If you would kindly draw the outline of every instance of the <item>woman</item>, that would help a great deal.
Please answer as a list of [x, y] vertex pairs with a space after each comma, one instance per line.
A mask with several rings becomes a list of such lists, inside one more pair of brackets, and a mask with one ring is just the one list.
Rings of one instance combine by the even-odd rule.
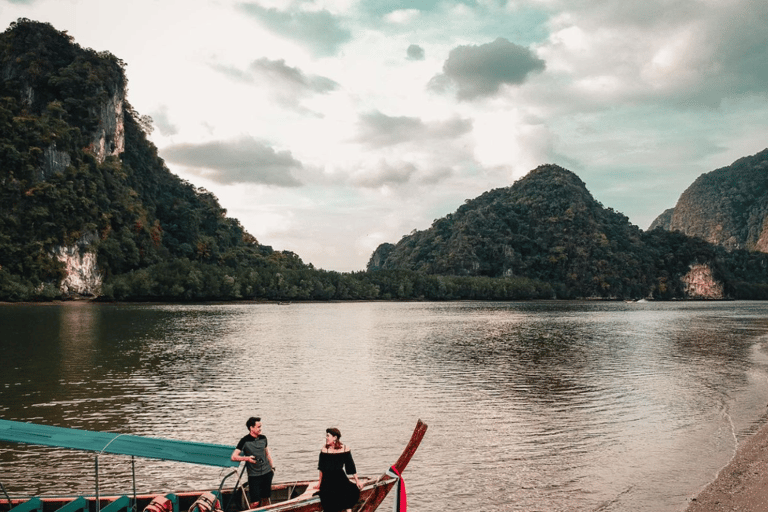
[[[321, 450], [318, 462], [320, 498], [324, 512], [339, 512], [345, 510], [349, 511], [359, 499], [361, 485], [358, 479], [354, 462], [352, 458], [350, 448], [340, 442], [341, 432], [335, 428], [327, 428], [325, 445]], [[353, 485], [346, 474], [351, 474], [355, 482]]]

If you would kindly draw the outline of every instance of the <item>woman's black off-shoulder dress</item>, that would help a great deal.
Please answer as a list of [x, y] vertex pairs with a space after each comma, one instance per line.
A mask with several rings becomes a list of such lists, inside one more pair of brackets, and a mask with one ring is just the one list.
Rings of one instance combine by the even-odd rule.
[[329, 453], [321, 452], [319, 457], [318, 470], [322, 472], [322, 480], [320, 486], [320, 498], [324, 512], [339, 512], [353, 507], [359, 499], [360, 492], [356, 484], [348, 479], [347, 474], [355, 474], [357, 471], [350, 451], [335, 453]]

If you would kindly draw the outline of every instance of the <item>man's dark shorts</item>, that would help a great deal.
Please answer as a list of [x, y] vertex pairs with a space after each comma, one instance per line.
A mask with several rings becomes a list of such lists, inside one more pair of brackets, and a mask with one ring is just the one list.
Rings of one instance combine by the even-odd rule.
[[258, 476], [248, 476], [249, 494], [251, 503], [255, 503], [262, 499], [271, 498], [271, 489], [274, 472], [270, 471], [271, 472]]

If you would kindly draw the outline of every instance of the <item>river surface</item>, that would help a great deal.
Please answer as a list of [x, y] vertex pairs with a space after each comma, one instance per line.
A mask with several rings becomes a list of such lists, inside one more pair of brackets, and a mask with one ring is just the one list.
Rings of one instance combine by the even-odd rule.
[[[337, 426], [351, 448], [360, 475], [379, 475], [397, 459], [419, 418], [430, 425], [423, 442], [404, 474], [411, 512], [476, 511], [680, 511], [729, 462], [738, 444], [765, 423], [768, 400], [768, 359], [761, 347], [768, 339], [768, 302], [526, 302], [373, 303], [162, 305], [78, 304], [0, 305], [0, 418], [71, 427], [233, 445], [246, 433], [246, 418], [260, 415], [277, 468], [275, 481], [316, 478], [317, 457], [327, 427]], [[94, 493], [94, 454], [59, 449], [0, 443], [0, 481], [11, 495]], [[216, 486], [223, 473], [218, 468], [136, 459], [137, 490], [171, 491]], [[131, 479], [130, 458], [104, 455], [99, 458], [101, 492], [129, 492]], [[381, 510], [392, 507], [388, 497]]]

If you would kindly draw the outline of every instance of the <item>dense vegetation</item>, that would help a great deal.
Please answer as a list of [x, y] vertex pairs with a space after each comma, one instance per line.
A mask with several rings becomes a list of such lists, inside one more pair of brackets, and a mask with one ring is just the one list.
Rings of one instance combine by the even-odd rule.
[[[302, 262], [298, 255], [262, 245], [235, 220], [229, 217], [212, 194], [172, 175], [146, 136], [152, 121], [139, 115], [125, 99], [124, 63], [109, 53], [82, 48], [48, 24], [21, 19], [0, 36], [0, 301], [63, 299], [60, 284], [66, 273], [53, 252], [64, 245], [95, 254], [103, 282], [100, 298], [107, 300], [161, 300], [184, 301], [248, 299], [286, 300], [522, 299], [592, 297], [621, 298], [675, 298], [684, 296], [680, 279], [692, 263], [708, 263], [733, 298], [768, 298], [767, 255], [742, 251], [728, 252], [700, 240], [661, 230], [644, 233], [619, 214], [596, 203], [577, 176], [555, 166], [544, 166], [508, 188], [493, 190], [467, 203], [425, 231], [412, 233], [396, 245], [384, 244], [373, 254], [368, 272], [342, 273], [320, 270]], [[119, 137], [106, 113], [118, 101], [123, 107]]]
[[[94, 237], [99, 266], [109, 284], [112, 278], [179, 259], [191, 259], [203, 268], [248, 257], [279, 268], [286, 258], [292, 266], [296, 257], [273, 253], [248, 236], [236, 220], [228, 219], [212, 194], [184, 182], [167, 171], [154, 146], [147, 141], [139, 117], [126, 101], [124, 118], [125, 150], [119, 157], [109, 157], [100, 162], [94, 155], [93, 136], [102, 121], [100, 114], [107, 99], [125, 88], [122, 62], [110, 54], [84, 50], [72, 42], [70, 37], [47, 24], [18, 20], [0, 38], [0, 69], [4, 78], [0, 85], [0, 195], [0, 285], [5, 299], [57, 296], [57, 282], [62, 276], [61, 264], [50, 255], [52, 247], [73, 244], [85, 237]], [[67, 165], [55, 172], [46, 173], [45, 159], [51, 154], [63, 156]]]
[[524, 276], [551, 283], [558, 297], [633, 298], [651, 296], [658, 298], [676, 298], [685, 296], [680, 278], [696, 263], [710, 265], [716, 279], [725, 282], [728, 296], [742, 298], [768, 297], [768, 254], [728, 250], [682, 234], [659, 229], [645, 232], [631, 224], [625, 216], [595, 201], [581, 180], [571, 172], [554, 165], [546, 165], [538, 168], [510, 187], [493, 190], [465, 203], [454, 213], [435, 221], [429, 229], [412, 233], [395, 245], [385, 243], [377, 249], [368, 264], [368, 270], [403, 268], [431, 274], [500, 277]]
[[754, 155], [742, 158], [730, 165], [701, 175], [684, 191], [675, 207], [659, 216], [652, 225], [683, 232], [732, 249], [744, 249], [768, 251], [768, 171], [768, 148]]

